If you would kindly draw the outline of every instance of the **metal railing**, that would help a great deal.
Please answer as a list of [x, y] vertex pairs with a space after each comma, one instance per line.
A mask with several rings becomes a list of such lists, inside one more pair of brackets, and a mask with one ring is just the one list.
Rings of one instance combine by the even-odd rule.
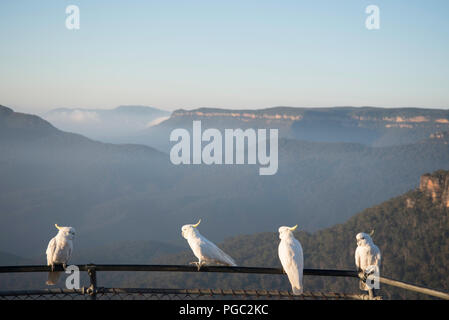
[[[281, 275], [285, 274], [282, 268], [277, 268], [214, 266], [203, 266], [199, 271], [196, 266], [180, 265], [105, 265], [88, 264], [84, 265], [77, 265], [79, 271], [88, 272], [91, 285], [77, 290], [63, 289], [22, 290], [8, 291], [0, 291], [0, 299], [43, 299], [47, 297], [58, 298], [83, 299], [87, 298], [94, 299], [137, 299], [163, 299], [167, 298], [184, 299], [200, 299], [217, 297], [279, 299], [359, 299], [363, 300], [372, 299], [381, 299], [381, 297], [376, 297], [371, 289], [368, 294], [355, 294], [312, 292], [305, 292], [299, 295], [295, 295], [288, 291], [268, 290], [255, 290], [187, 289], [139, 288], [106, 288], [97, 286], [97, 272], [117, 271], [122, 272], [130, 271], [159, 272], [196, 272], [255, 274], [262, 274]], [[404, 289], [429, 295], [443, 299], [449, 299], [449, 294], [383, 277], [379, 277], [379, 282]], [[346, 277], [360, 279], [358, 271], [349, 270], [304, 269], [304, 276]], [[35, 266], [0, 266], [0, 273], [14, 273], [47, 272], [51, 271], [50, 266], [37, 265]], [[65, 271], [61, 265], [56, 265], [53, 271]]]

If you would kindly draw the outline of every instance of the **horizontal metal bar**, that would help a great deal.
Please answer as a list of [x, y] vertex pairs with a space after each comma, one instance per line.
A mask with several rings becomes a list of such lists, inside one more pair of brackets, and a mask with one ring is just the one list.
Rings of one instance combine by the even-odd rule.
[[[89, 264], [85, 265], [77, 265], [80, 271], [87, 271], [93, 267], [97, 271], [133, 271], [156, 272], [209, 272], [232, 273], [259, 274], [284, 274], [283, 269], [279, 268], [244, 267], [237, 266], [233, 267], [229, 266], [204, 266], [198, 271], [197, 266], [179, 265], [98, 265]], [[311, 269], [304, 269], [304, 275], [319, 276], [348, 277], [353, 277], [358, 278], [357, 271], [347, 270]], [[36, 265], [32, 266], [0, 266], [0, 273], [40, 272], [47, 272], [51, 271], [50, 266], [40, 265]], [[62, 265], [55, 265], [54, 271], [64, 271]]]
[[379, 277], [379, 282], [392, 286], [398, 287], [403, 289], [420, 293], [428, 295], [437, 297], [442, 299], [449, 300], [449, 294], [431, 289], [426, 288], [394, 280], [382, 277]]
[[48, 289], [26, 290], [22, 290], [4, 291], [0, 291], [0, 297], [5, 296], [25, 296], [46, 295], [71, 295], [69, 294], [84, 295], [86, 290], [82, 289], [77, 290], [75, 289], [70, 289], [54, 288], [52, 289]]

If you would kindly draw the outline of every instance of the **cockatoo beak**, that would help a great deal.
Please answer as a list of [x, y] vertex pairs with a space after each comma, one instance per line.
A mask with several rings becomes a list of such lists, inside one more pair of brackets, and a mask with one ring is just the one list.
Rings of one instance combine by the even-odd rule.
[[296, 226], [289, 228], [290, 231], [293, 231], [297, 229], [298, 225], [294, 225]]
[[201, 220], [202, 219], [200, 219], [197, 224], [191, 226], [195, 227], [194, 228], [198, 227], [199, 223], [200, 225]]

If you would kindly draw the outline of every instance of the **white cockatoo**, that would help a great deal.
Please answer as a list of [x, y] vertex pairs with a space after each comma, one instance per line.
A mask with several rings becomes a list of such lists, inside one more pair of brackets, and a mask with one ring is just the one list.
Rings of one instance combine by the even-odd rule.
[[283, 268], [287, 275], [291, 285], [294, 294], [299, 294], [303, 293], [303, 273], [304, 263], [303, 252], [302, 247], [299, 241], [294, 237], [293, 232], [297, 227], [297, 226], [291, 227], [283, 226], [279, 228], [279, 237], [281, 240], [278, 249], [278, 254]]
[[[362, 272], [366, 275], [370, 274], [374, 272], [379, 272], [381, 261], [381, 254], [379, 248], [374, 244], [372, 239], [370, 235], [365, 233], [359, 233], [356, 235], [357, 247], [355, 253], [355, 264], [359, 272]], [[360, 281], [360, 290], [369, 290], [369, 287], [362, 281]]]
[[[62, 227], [55, 224], [55, 227], [59, 230], [56, 236], [51, 239], [49, 243], [46, 251], [47, 259], [47, 265], [52, 267], [53, 271], [55, 265], [62, 264], [65, 269], [73, 251], [73, 240], [75, 236], [75, 229], [71, 227]], [[55, 285], [60, 277], [61, 272], [50, 271], [48, 275], [47, 285]]]
[[219, 264], [231, 266], [236, 266], [235, 261], [228, 255], [219, 248], [213, 243], [200, 234], [197, 228], [201, 221], [201, 218], [197, 224], [189, 224], [182, 226], [182, 236], [186, 239], [194, 254], [199, 260], [198, 262], [192, 262], [191, 264], [197, 265], [199, 271], [202, 266], [208, 264]]

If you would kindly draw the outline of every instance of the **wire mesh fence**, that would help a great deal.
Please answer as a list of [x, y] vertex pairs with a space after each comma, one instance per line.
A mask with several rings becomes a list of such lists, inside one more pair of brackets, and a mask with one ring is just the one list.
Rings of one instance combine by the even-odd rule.
[[153, 288], [98, 288], [94, 296], [91, 293], [88, 288], [83, 288], [78, 290], [60, 289], [28, 290], [6, 291], [0, 291], [0, 300], [90, 300], [94, 298], [96, 300], [207, 300], [222, 299], [231, 300], [235, 299], [242, 300], [256, 300], [260, 299], [281, 300], [368, 300], [370, 295], [321, 292], [305, 292], [299, 295], [293, 295], [290, 291], [267, 290], [251, 290], [195, 289], [175, 289]]

